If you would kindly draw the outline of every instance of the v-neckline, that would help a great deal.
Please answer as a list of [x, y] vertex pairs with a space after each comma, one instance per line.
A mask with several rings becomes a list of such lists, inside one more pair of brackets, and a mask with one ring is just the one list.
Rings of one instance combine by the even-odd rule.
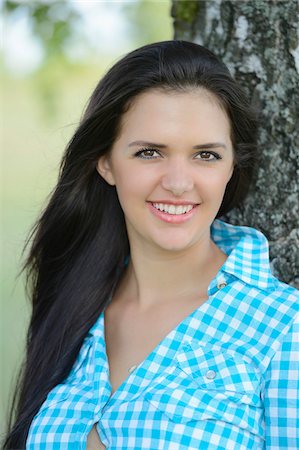
[[124, 380], [112, 394], [112, 386], [110, 380], [110, 370], [108, 357], [107, 352], [105, 333], [105, 311], [108, 305], [106, 305], [101, 314], [102, 318], [102, 327], [103, 351], [105, 359], [107, 378], [107, 382], [109, 386], [110, 395], [108, 399], [108, 403], [115, 401], [124, 388], [133, 377], [135, 377], [148, 361], [153, 359], [151, 355], [157, 354], [158, 350], [163, 344], [166, 340], [170, 339], [172, 334], [175, 335], [183, 326], [187, 325], [196, 314], [198, 312], [205, 307], [209, 306], [215, 295], [209, 295], [207, 299], [186, 316], [174, 327], [167, 333], [142, 361], [137, 366]]

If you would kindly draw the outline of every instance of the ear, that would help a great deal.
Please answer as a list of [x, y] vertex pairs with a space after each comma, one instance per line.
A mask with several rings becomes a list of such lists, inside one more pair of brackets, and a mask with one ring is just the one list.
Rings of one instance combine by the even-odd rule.
[[100, 175], [104, 178], [107, 183], [113, 186], [115, 183], [114, 177], [112, 171], [111, 162], [109, 156], [110, 155], [103, 155], [103, 156], [99, 158], [98, 163], [97, 161], [96, 169]]

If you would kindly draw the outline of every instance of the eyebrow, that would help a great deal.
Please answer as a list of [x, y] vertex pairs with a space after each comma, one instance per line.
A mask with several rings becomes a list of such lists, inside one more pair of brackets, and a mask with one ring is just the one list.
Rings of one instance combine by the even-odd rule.
[[[227, 148], [225, 144], [220, 142], [217, 142], [213, 143], [209, 143], [199, 144], [192, 147], [194, 149], [200, 149], [205, 148], [203, 149], [210, 148], [217, 148], [221, 147], [225, 149], [226, 150]], [[150, 142], [143, 141], [137, 140], [139, 141], [134, 141], [129, 144], [129, 148], [130, 147], [138, 145], [145, 146], [150, 146], [158, 148], [167, 148], [167, 145]]]

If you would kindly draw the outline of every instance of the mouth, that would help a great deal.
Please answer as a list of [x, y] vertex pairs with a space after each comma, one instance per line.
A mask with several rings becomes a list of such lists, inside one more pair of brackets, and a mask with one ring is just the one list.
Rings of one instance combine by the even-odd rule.
[[174, 215], [183, 215], [187, 214], [198, 205], [194, 204], [175, 204], [177, 205], [172, 204], [156, 203], [150, 202], [154, 208], [158, 210], [167, 214]]
[[196, 213], [197, 207], [198, 209], [199, 204], [187, 204], [182, 205], [164, 204], [151, 202], [147, 202], [149, 208], [152, 214], [157, 218], [161, 220], [170, 224], [180, 224], [190, 220]]

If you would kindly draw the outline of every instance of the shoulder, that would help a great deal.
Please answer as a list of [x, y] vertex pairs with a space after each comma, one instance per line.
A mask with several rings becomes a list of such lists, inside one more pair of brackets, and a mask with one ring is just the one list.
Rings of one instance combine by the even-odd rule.
[[268, 306], [267, 313], [272, 330], [273, 335], [276, 330], [280, 329], [280, 334], [277, 338], [277, 346], [279, 347], [280, 344], [289, 333], [298, 332], [299, 304], [299, 291], [294, 287], [276, 279], [276, 287], [265, 296], [264, 303]]
[[260, 231], [252, 227], [231, 225], [220, 220], [215, 220], [211, 229], [213, 241], [229, 256], [221, 269], [223, 276], [228, 282], [227, 292], [232, 295], [237, 305], [236, 311], [231, 314], [242, 322], [243, 338], [248, 333], [248, 339], [255, 341], [255, 349], [260, 348], [260, 356], [265, 369], [287, 334], [291, 332], [292, 326], [298, 316], [299, 306], [299, 290], [277, 279], [272, 273], [269, 252], [269, 243], [265, 235]]

